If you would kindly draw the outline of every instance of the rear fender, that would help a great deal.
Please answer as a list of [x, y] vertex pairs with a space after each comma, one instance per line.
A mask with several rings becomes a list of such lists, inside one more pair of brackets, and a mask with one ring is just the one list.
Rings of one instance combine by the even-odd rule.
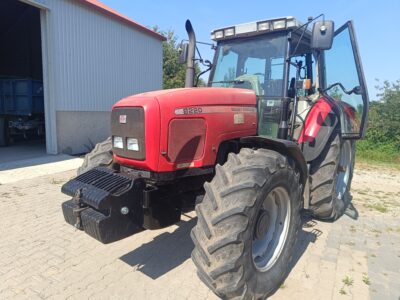
[[338, 113], [340, 115], [341, 125], [341, 130], [342, 134], [344, 137], [342, 138], [353, 139], [358, 139], [361, 137], [357, 136], [351, 135], [350, 136], [346, 133], [353, 132], [359, 130], [359, 124], [357, 121], [356, 113], [356, 109], [354, 107], [343, 101], [337, 101], [335, 102]]
[[322, 96], [312, 107], [307, 116], [299, 137], [298, 142], [303, 153], [304, 157], [307, 162], [313, 161], [315, 159], [321, 154], [334, 130], [338, 128], [338, 124], [339, 120], [337, 110], [337, 106], [326, 98]]
[[294, 142], [280, 139], [266, 138], [258, 136], [251, 136], [249, 137], [240, 138], [240, 142], [243, 147], [254, 147], [273, 150], [283, 155], [292, 159], [300, 173], [300, 179], [304, 188], [308, 177], [308, 170], [307, 163], [299, 146]]

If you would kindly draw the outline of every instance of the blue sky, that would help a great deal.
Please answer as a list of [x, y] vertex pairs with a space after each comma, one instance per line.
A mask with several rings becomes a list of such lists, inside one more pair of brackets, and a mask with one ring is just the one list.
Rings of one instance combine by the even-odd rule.
[[[186, 18], [191, 20], [196, 33], [197, 40], [210, 42], [210, 30], [220, 27], [259, 20], [285, 16], [294, 16], [304, 22], [308, 16], [316, 16], [321, 13], [325, 13], [326, 19], [334, 20], [336, 29], [348, 20], [354, 20], [356, 32], [366, 78], [371, 100], [376, 100], [375, 79], [395, 81], [400, 78], [400, 60], [398, 54], [400, 50], [399, 25], [400, 0], [387, 0], [373, 1], [365, 0], [297, 1], [292, 0], [282, 1], [259, 0], [235, 1], [211, 1], [207, 0], [199, 1], [185, 1], [171, 0], [167, 1], [155, 0], [139, 1], [117, 0], [99, 0], [105, 4], [115, 9], [145, 26], [152, 27], [157, 24], [161, 30], [173, 29], [180, 39], [187, 38], [184, 26]], [[202, 48], [204, 58], [212, 59], [212, 52]]]

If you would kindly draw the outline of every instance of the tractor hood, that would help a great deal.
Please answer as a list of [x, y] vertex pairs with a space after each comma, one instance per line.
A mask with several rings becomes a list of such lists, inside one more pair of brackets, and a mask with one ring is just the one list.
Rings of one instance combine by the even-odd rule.
[[[215, 162], [218, 146], [222, 141], [256, 134], [256, 95], [252, 90], [231, 88], [183, 88], [143, 93], [125, 98], [115, 104], [111, 116], [111, 129], [112, 135], [118, 137], [122, 144], [117, 148], [113, 148], [114, 158], [122, 165], [158, 172], [168, 172], [187, 167], [187, 163], [192, 167], [212, 166]], [[137, 143], [130, 150], [127, 145], [129, 137]]]
[[233, 88], [180, 88], [178, 89], [174, 89], [154, 91], [135, 95], [127, 97], [121, 100], [114, 105], [113, 108], [124, 107], [140, 106], [144, 99], [154, 99], [158, 101], [161, 110], [171, 108], [175, 109], [181, 107], [205, 105], [243, 105], [256, 106], [256, 96], [253, 90]]

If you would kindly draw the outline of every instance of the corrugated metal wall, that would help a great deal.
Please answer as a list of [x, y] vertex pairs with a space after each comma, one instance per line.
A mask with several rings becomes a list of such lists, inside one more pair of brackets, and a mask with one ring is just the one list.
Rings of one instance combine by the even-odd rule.
[[72, 0], [46, 0], [50, 10], [48, 14], [50, 29], [48, 41], [52, 49], [50, 65], [48, 66], [51, 70], [55, 105], [56, 111], [109, 111], [114, 103], [118, 100], [129, 95], [162, 88], [162, 42], [112, 18], [92, 10], [86, 6]]

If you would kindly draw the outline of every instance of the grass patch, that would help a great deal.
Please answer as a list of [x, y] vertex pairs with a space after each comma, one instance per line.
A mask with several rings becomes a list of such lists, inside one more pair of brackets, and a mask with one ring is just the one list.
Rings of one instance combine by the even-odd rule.
[[385, 160], [373, 159], [358, 154], [357, 152], [356, 160], [357, 164], [372, 166], [382, 167], [390, 169], [399, 170], [400, 170], [400, 164], [397, 157], [396, 160], [390, 161], [390, 159]]
[[352, 286], [354, 282], [354, 281], [351, 277], [346, 275], [346, 277], [342, 279], [342, 281], [344, 284], [344, 285], [348, 286]]
[[366, 285], [370, 285], [371, 283], [370, 279], [365, 273], [362, 278], [362, 280]]
[[354, 281], [350, 276], [346, 275], [342, 280], [343, 284], [342, 288], [339, 290], [339, 294], [344, 295], [348, 294], [347, 293], [345, 289], [345, 287], [349, 287], [348, 288], [353, 285]]
[[400, 171], [400, 165], [399, 163], [380, 161], [367, 159], [363, 157], [359, 157], [357, 153], [356, 160], [356, 166], [365, 167], [371, 167], [382, 168], [391, 170]]
[[356, 143], [357, 155], [357, 160], [369, 163], [388, 165], [389, 167], [393, 167], [400, 170], [400, 153], [397, 147], [394, 143], [386, 143], [379, 144], [372, 142], [368, 140], [361, 140]]
[[368, 208], [370, 208], [382, 213], [386, 213], [388, 212], [388, 208], [384, 205], [381, 203], [377, 203], [375, 204], [366, 204], [365, 206]]

